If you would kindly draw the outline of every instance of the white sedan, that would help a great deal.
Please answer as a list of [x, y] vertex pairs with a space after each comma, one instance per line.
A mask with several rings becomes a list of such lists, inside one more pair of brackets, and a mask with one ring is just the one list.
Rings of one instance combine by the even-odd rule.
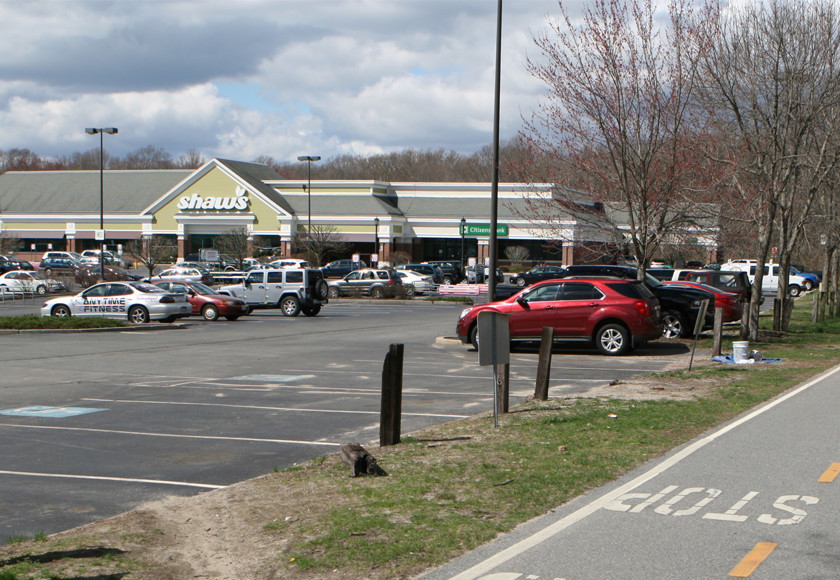
[[42, 295], [48, 292], [56, 292], [64, 289], [64, 285], [59, 281], [43, 277], [42, 275], [35, 271], [13, 270], [0, 275], [0, 292], [24, 293], [25, 292], [37, 293]]
[[125, 319], [134, 323], [145, 323], [151, 320], [158, 320], [172, 323], [175, 319], [191, 315], [192, 308], [185, 294], [173, 294], [146, 282], [107, 282], [94, 285], [75, 295], [56, 298], [46, 301], [41, 309], [41, 316], [67, 317], [71, 316], [112, 318]]
[[435, 286], [432, 277], [424, 275], [414, 271], [404, 270], [398, 270], [397, 273], [402, 279], [404, 287], [409, 285], [413, 286], [415, 294], [423, 294], [435, 290]]

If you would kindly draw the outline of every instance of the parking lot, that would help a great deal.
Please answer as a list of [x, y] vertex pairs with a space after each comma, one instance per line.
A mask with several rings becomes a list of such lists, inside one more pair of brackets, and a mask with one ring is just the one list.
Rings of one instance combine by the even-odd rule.
[[[146, 501], [172, 494], [188, 495], [230, 484], [337, 451], [340, 443], [357, 441], [367, 445], [378, 444], [382, 364], [391, 343], [405, 344], [402, 433], [492, 410], [492, 370], [478, 365], [475, 350], [443, 337], [451, 336], [462, 305], [442, 303], [340, 300], [331, 302], [318, 317], [285, 318], [277, 311], [260, 311], [234, 322], [188, 319], [183, 327], [151, 323], [145, 331], [0, 334], [0, 436], [3, 442], [3, 467], [0, 473], [0, 534], [49, 533], [126, 511]], [[556, 396], [674, 365], [688, 352], [685, 344], [657, 341], [627, 357], [603, 357], [588, 349], [557, 350], [552, 362], [551, 396]], [[533, 393], [537, 359], [536, 349], [515, 351], [511, 361], [511, 405]], [[0, 316], [36, 311], [41, 302], [0, 306]]]

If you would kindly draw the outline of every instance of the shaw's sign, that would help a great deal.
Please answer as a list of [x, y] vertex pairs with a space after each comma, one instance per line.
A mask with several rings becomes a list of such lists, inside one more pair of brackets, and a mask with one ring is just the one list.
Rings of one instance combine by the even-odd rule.
[[178, 210], [196, 210], [200, 209], [209, 210], [247, 210], [250, 200], [247, 194], [247, 190], [237, 186], [234, 197], [215, 197], [211, 196], [203, 197], [197, 193], [193, 193], [192, 196], [186, 196], [182, 197], [177, 205]]

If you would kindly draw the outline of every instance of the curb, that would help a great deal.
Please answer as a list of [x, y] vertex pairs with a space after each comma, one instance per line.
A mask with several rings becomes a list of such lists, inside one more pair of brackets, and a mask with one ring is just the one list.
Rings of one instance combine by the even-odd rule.
[[174, 324], [151, 325], [151, 324], [120, 327], [88, 328], [70, 329], [0, 329], [0, 335], [8, 335], [38, 333], [56, 333], [60, 334], [81, 333], [112, 332], [116, 331], [127, 332], [163, 331], [168, 330], [189, 328], [190, 324], [182, 324], [172, 323]]

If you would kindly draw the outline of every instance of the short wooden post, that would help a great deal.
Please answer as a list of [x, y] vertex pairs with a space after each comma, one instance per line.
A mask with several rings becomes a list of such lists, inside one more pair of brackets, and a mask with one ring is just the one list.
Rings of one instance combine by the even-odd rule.
[[551, 357], [553, 345], [554, 331], [554, 327], [543, 327], [540, 348], [535, 390], [534, 398], [543, 401], [548, 399], [548, 387], [550, 375]]
[[496, 391], [498, 399], [497, 404], [497, 408], [500, 414], [505, 414], [509, 412], [509, 373], [510, 367], [509, 363], [497, 365], [497, 391]]
[[394, 445], [400, 442], [401, 402], [404, 344], [391, 344], [389, 351], [386, 355], [382, 375], [382, 384], [380, 430], [380, 446]]
[[723, 308], [717, 307], [715, 309], [713, 333], [713, 337], [712, 356], [720, 356], [721, 354], [722, 333], [723, 325]]

